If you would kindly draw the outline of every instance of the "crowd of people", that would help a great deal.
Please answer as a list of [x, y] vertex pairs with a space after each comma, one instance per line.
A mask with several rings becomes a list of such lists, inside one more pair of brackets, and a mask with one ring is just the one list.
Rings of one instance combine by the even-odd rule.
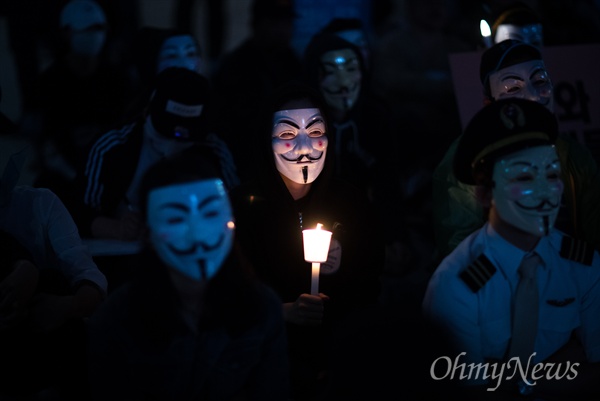
[[[311, 37], [301, 55], [291, 45], [294, 22], [302, 11], [293, 0], [252, 0], [249, 37], [231, 51], [222, 51], [222, 31], [211, 25], [212, 47], [207, 54], [192, 30], [191, 2], [181, 2], [172, 28], [140, 25], [131, 4], [97, 0], [62, 0], [47, 8], [56, 19], [53, 41], [34, 38], [53, 50], [45, 67], [22, 48], [18, 53], [23, 93], [23, 116], [15, 122], [0, 114], [0, 135], [20, 135], [31, 147], [10, 157], [0, 179], [0, 401], [201, 400], [317, 401], [334, 400], [488, 400], [590, 401], [600, 399], [600, 168], [586, 144], [561, 130], [555, 110], [554, 83], [543, 56], [545, 46], [600, 42], [600, 3], [588, 0], [567, 10], [552, 2], [516, 1], [405, 0], [400, 20], [389, 19], [375, 27], [360, 18], [334, 18]], [[449, 53], [479, 51], [480, 109], [462, 125], [448, 59]], [[317, 263], [308, 257], [305, 229], [331, 233], [327, 257]], [[587, 36], [578, 36], [552, 17], [558, 8], [568, 21], [579, 14]], [[32, 185], [16, 185], [28, 156], [36, 174]], [[483, 40], [478, 31], [480, 18], [492, 22], [491, 44]], [[19, 7], [6, 8], [17, 44]], [[92, 240], [112, 255], [108, 260], [91, 251]], [[209, 2], [214, 13], [223, 17], [220, 3]]]

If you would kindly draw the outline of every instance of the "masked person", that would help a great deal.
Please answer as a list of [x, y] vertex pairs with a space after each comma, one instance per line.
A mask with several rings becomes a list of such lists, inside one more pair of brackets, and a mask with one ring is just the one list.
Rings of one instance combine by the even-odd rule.
[[[455, 176], [463, 183], [480, 186], [480, 200], [489, 214], [484, 225], [464, 239], [438, 266], [429, 282], [423, 303], [423, 312], [442, 338], [449, 338], [448, 357], [457, 363], [473, 364], [482, 368], [477, 373], [461, 375], [456, 384], [469, 386], [467, 391], [480, 399], [491, 391], [508, 397], [532, 393], [543, 400], [568, 399], [584, 400], [593, 391], [598, 392], [597, 380], [600, 374], [600, 256], [594, 248], [565, 234], [554, 227], [560, 206], [561, 196], [565, 185], [560, 178], [562, 165], [554, 145], [558, 132], [556, 117], [539, 103], [524, 99], [501, 99], [483, 108], [472, 118], [458, 144], [453, 164]], [[570, 378], [561, 380], [539, 373], [553, 367], [562, 371], [576, 370]], [[522, 261], [530, 256], [538, 257], [533, 272], [520, 269]], [[526, 329], [518, 330], [522, 306], [532, 308], [525, 313]], [[505, 368], [496, 370], [496, 377], [490, 378], [493, 363]], [[531, 286], [523, 293], [520, 288], [530, 278]], [[484, 366], [490, 366], [486, 376], [483, 371]], [[518, 362], [524, 372], [518, 373]]]
[[158, 162], [147, 171], [140, 186], [140, 201], [142, 217], [147, 228], [144, 248], [139, 257], [132, 280], [111, 294], [106, 303], [90, 320], [89, 365], [92, 400], [168, 399], [172, 400], [195, 399], [218, 400], [244, 399], [251, 400], [286, 400], [289, 392], [288, 366], [285, 332], [279, 299], [273, 291], [255, 279], [250, 266], [241, 253], [235, 239], [235, 225], [225, 185], [220, 176], [218, 159], [208, 147], [196, 146]]
[[[135, 75], [139, 81], [139, 93], [125, 113], [133, 118], [137, 117], [143, 111], [152, 92], [154, 80], [163, 70], [173, 67], [185, 68], [205, 76], [208, 69], [205, 62], [200, 44], [191, 32], [176, 28], [162, 28], [146, 26], [140, 29], [133, 41], [131, 51], [135, 68]], [[228, 186], [236, 186], [239, 180], [237, 169], [228, 145], [217, 132], [210, 132], [205, 135], [204, 139], [221, 157], [228, 170], [225, 174]], [[203, 119], [206, 115], [206, 110], [203, 106]]]
[[[540, 103], [553, 112], [554, 99], [553, 85], [540, 52], [536, 47], [516, 40], [506, 40], [484, 51], [481, 58], [480, 75], [484, 93], [483, 104], [492, 104], [498, 100], [510, 98], [523, 98]], [[561, 161], [561, 178], [565, 186], [557, 226], [563, 231], [596, 247], [600, 246], [600, 210], [597, 206], [600, 201], [600, 171], [589, 149], [567, 134], [559, 133], [556, 143], [556, 149]], [[433, 179], [433, 204], [436, 250], [438, 261], [448, 254], [464, 238], [482, 225], [485, 218], [483, 209], [476, 199], [476, 186], [466, 184], [457, 180], [452, 171], [452, 162], [460, 136], [454, 140], [434, 172]]]
[[336, 34], [325, 30], [313, 36], [306, 48], [303, 57], [306, 81], [324, 97], [330, 118], [329, 125], [330, 129], [329, 136], [335, 139], [335, 146], [329, 147], [329, 152], [335, 154], [334, 175], [353, 184], [365, 194], [377, 212], [382, 226], [389, 256], [396, 255], [386, 264], [399, 271], [418, 259], [416, 251], [411, 256], [407, 246], [409, 235], [406, 214], [412, 214], [414, 221], [418, 221], [417, 213], [410, 209], [414, 196], [403, 189], [402, 181], [407, 171], [401, 160], [399, 140], [399, 125], [387, 103], [370, 89], [370, 76], [360, 48]]
[[[260, 153], [256, 154], [257, 179], [242, 184], [231, 191], [238, 237], [243, 250], [249, 257], [260, 279], [272, 287], [280, 296], [287, 329], [291, 370], [292, 400], [310, 399], [324, 391], [331, 372], [335, 372], [335, 359], [332, 355], [357, 355], [362, 345], [348, 346], [349, 336], [366, 322], [363, 311], [372, 311], [377, 304], [380, 289], [379, 281], [384, 255], [384, 247], [373, 210], [362, 193], [353, 186], [332, 177], [335, 160], [335, 138], [329, 135], [329, 121], [324, 101], [318, 92], [305, 85], [290, 83], [279, 88], [265, 111]], [[322, 228], [332, 232], [328, 260], [320, 266], [318, 294], [311, 294], [311, 264], [304, 259], [302, 229], [314, 229], [321, 223]], [[344, 323], [348, 323], [347, 330], [342, 330]]]
[[200, 45], [191, 32], [174, 28], [163, 28], [151, 26], [145, 26], [140, 28], [132, 41], [130, 50], [133, 73], [138, 91], [127, 111], [127, 115], [137, 115], [146, 105], [147, 100], [151, 93], [156, 75], [168, 67], [179, 67], [186, 68], [201, 74], [205, 75], [205, 68]]
[[377, 124], [388, 120], [369, 121], [373, 126], [368, 129], [355, 120], [366, 117], [360, 114], [362, 106], [356, 106], [361, 94], [365, 95], [368, 91], [366, 70], [359, 47], [330, 32], [317, 33], [308, 44], [304, 54], [304, 63], [307, 82], [321, 92], [326, 102], [331, 119], [332, 131], [330, 135], [336, 135], [336, 148], [329, 150], [336, 153], [335, 174], [362, 187], [367, 185], [369, 178], [369, 169], [376, 161], [373, 151], [374, 141], [369, 140], [367, 136], [371, 130], [376, 130]]
[[130, 241], [139, 239], [142, 233], [142, 222], [139, 217], [137, 193], [140, 180], [147, 168], [159, 160], [205, 139], [202, 122], [203, 107], [208, 98], [208, 80], [203, 76], [193, 71], [179, 67], [171, 67], [157, 75], [153, 92], [144, 113], [131, 122], [118, 129], [111, 130], [98, 137], [90, 149], [85, 167], [80, 176], [79, 190], [80, 198], [78, 207], [73, 212], [83, 237], [116, 239]]
[[60, 33], [61, 45], [58, 54], [38, 75], [33, 82], [33, 90], [24, 107], [24, 113], [21, 123], [22, 133], [32, 141], [35, 150], [33, 163], [35, 178], [33, 186], [52, 189], [67, 205], [76, 194], [76, 175], [85, 158], [85, 152], [96, 136], [120, 123], [127, 104], [133, 95], [132, 79], [124, 65], [115, 63], [108, 53], [111, 26], [102, 7], [94, 0], [75, 0], [64, 2], [56, 29]]

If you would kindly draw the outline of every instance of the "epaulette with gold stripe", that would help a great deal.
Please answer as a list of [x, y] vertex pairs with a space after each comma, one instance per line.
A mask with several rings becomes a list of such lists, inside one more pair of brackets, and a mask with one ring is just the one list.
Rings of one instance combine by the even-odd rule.
[[497, 270], [490, 260], [482, 253], [478, 258], [473, 261], [467, 268], [460, 273], [460, 277], [474, 293], [476, 292], [484, 286], [491, 277], [495, 274]]
[[577, 239], [571, 237], [565, 236], [562, 241], [561, 245], [560, 256], [567, 259], [590, 266], [592, 264], [595, 248], [587, 242]]

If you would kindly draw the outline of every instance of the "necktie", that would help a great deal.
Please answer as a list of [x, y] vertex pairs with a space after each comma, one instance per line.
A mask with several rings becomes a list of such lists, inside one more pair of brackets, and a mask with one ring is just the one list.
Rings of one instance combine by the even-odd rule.
[[513, 316], [513, 322], [511, 342], [508, 357], [519, 357], [522, 364], [526, 364], [528, 359], [534, 351], [534, 345], [537, 332], [538, 314], [538, 291], [536, 277], [536, 270], [541, 260], [538, 254], [534, 253], [524, 257], [519, 268], [520, 279], [515, 294]]

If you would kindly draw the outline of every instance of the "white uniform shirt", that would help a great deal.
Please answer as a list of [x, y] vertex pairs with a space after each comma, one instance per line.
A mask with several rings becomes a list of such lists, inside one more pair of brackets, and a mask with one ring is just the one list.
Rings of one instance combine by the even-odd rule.
[[[519, 279], [517, 271], [525, 252], [506, 241], [487, 222], [481, 229], [471, 234], [450, 254], [443, 260], [430, 279], [424, 298], [423, 309], [425, 316], [441, 326], [443, 339], [449, 339], [457, 352], [454, 356], [448, 355], [453, 359], [461, 352], [467, 352], [462, 361], [468, 363], [479, 363], [503, 359], [507, 351], [511, 335], [511, 303]], [[561, 245], [564, 235], [555, 229], [548, 237], [541, 238], [535, 250], [543, 259], [543, 266], [538, 267], [537, 276], [540, 300], [538, 329], [535, 346], [536, 355], [532, 362], [538, 364], [566, 344], [574, 328], [585, 349], [588, 360], [592, 362], [600, 361], [600, 257], [597, 251], [593, 254], [592, 266], [588, 266], [560, 256]], [[459, 274], [483, 253], [493, 264], [497, 270], [485, 284], [475, 292], [460, 278]]]
[[0, 228], [14, 236], [31, 254], [34, 262], [40, 269], [47, 268], [58, 268], [73, 287], [83, 280], [88, 280], [94, 283], [106, 293], [107, 289], [107, 281], [105, 276], [99, 269], [93, 260], [87, 246], [83, 244], [71, 215], [58, 196], [48, 189], [20, 186], [13, 189], [9, 204], [4, 206], [0, 206]]

